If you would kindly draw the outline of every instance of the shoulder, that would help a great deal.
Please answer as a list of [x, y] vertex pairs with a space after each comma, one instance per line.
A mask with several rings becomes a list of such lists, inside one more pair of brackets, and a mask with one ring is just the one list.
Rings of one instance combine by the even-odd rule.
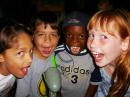
[[64, 44], [57, 46], [54, 52], [56, 54], [65, 50], [65, 44]]

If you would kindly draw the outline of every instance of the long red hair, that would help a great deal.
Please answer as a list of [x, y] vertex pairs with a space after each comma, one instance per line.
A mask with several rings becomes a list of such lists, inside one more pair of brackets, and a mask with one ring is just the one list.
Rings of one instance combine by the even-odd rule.
[[[87, 29], [88, 31], [92, 29], [97, 25], [100, 27], [103, 32], [107, 32], [113, 35], [116, 33], [118, 33], [123, 42], [128, 36], [130, 40], [130, 15], [126, 10], [112, 9], [108, 9], [110, 10], [105, 10], [97, 12], [90, 20], [88, 24]], [[115, 61], [116, 64], [115, 69], [112, 75], [112, 80], [111, 82], [112, 84], [108, 93], [108, 96], [106, 97], [124, 97], [130, 85], [130, 41], [129, 42], [129, 46], [127, 51], [119, 56]], [[113, 21], [114, 23], [114, 27], [112, 27], [110, 26]]]

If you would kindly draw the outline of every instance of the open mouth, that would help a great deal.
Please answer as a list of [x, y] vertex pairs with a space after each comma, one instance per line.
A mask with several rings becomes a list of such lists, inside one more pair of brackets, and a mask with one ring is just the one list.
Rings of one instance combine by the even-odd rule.
[[72, 53], [74, 54], [78, 54], [80, 51], [80, 47], [72, 47], [70, 48]]
[[43, 49], [43, 53], [46, 54], [50, 54], [51, 52], [51, 48], [50, 47], [46, 47]]
[[103, 59], [104, 55], [104, 54], [96, 52], [92, 52], [93, 55], [96, 62], [99, 62]]
[[21, 69], [22, 72], [25, 76], [28, 72], [28, 67], [25, 67]]

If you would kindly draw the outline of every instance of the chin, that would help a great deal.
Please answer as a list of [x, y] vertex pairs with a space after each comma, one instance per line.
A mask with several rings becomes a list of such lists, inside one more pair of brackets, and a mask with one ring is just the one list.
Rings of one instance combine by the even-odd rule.
[[48, 57], [52, 54], [50, 53], [49, 54], [45, 54], [42, 56], [47, 57]]
[[70, 52], [74, 55], [77, 55], [81, 52], [72, 52], [72, 51]]
[[21, 72], [23, 73], [19, 73], [21, 74], [17, 75], [17, 78], [22, 79], [20, 78], [24, 78], [27, 74], [27, 72], [25, 73]]
[[20, 79], [24, 78], [24, 75], [21, 75], [17, 76], [18, 79]]
[[96, 62], [96, 64], [98, 67], [102, 67], [107, 66], [99, 62]]

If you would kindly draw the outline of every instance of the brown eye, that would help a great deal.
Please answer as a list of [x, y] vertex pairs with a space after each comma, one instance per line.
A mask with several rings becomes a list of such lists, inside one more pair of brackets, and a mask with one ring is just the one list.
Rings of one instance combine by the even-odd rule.
[[18, 51], [17, 53], [17, 57], [18, 56], [20, 57], [24, 55], [24, 51]]
[[84, 39], [88, 36], [84, 34], [80, 35], [81, 40], [82, 39]]
[[58, 37], [58, 33], [52, 33], [51, 36], [54, 37]]
[[66, 34], [66, 38], [71, 38], [73, 36], [70, 34]]

